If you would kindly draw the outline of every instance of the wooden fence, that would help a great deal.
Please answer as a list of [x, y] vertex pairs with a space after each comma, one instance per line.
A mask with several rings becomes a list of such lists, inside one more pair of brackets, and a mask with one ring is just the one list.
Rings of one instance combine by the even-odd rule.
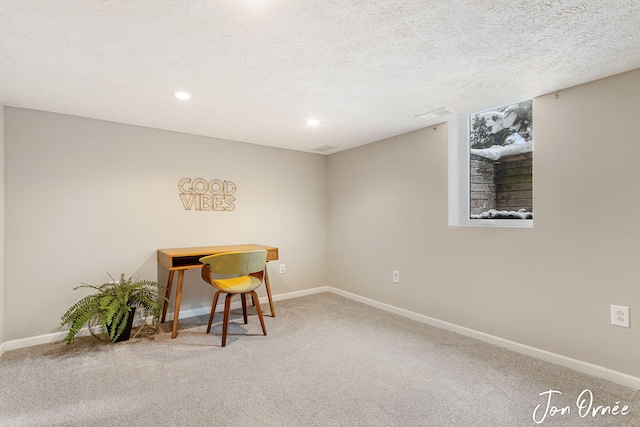
[[533, 212], [532, 199], [533, 194], [532, 189], [533, 182], [532, 177], [533, 172], [532, 167], [533, 152], [502, 157], [499, 161], [495, 161], [476, 155], [471, 155], [470, 214], [479, 214], [490, 209], [513, 211], [524, 209], [529, 212]]

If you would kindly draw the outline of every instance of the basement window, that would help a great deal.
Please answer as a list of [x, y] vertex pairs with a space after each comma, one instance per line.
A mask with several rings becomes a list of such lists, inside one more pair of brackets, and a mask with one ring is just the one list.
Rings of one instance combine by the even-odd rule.
[[529, 228], [533, 226], [533, 126], [532, 99], [499, 105], [463, 115], [449, 124], [449, 225], [461, 225], [499, 227], [518, 227]]

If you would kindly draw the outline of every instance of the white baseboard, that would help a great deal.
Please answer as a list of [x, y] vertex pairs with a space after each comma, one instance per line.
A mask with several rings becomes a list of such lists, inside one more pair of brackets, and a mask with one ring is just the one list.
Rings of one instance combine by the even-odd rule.
[[[37, 345], [53, 343], [63, 341], [68, 331], [64, 330], [63, 331], [14, 340], [4, 342], [0, 344], [0, 358], [3, 351], [9, 351]], [[330, 291], [331, 287], [320, 287], [311, 289], [276, 295], [272, 297], [274, 301], [279, 301], [317, 293]], [[181, 309], [179, 318], [181, 319], [203, 315], [208, 315], [210, 312], [210, 307], [200, 307], [192, 309]], [[259, 299], [262, 309], [265, 314], [270, 314], [268, 306], [268, 299], [266, 296]], [[90, 335], [88, 328], [83, 328], [75, 335], [80, 337]], [[241, 308], [241, 301], [234, 301], [231, 306], [232, 309], [236, 309]], [[166, 321], [173, 321], [173, 313], [169, 312], [166, 317]], [[218, 312], [223, 310], [224, 298], [222, 304], [217, 304], [216, 311]], [[133, 324], [138, 326], [142, 320], [136, 319]]]
[[[329, 292], [332, 288], [325, 286], [299, 291], [295, 291], [283, 294], [273, 295], [272, 297], [273, 301], [280, 301], [299, 297], [324, 292]], [[210, 307], [199, 307], [197, 308], [180, 310], [180, 319], [185, 318], [194, 317], [202, 315], [208, 315], [210, 312]], [[268, 296], [258, 298], [264, 314], [270, 314], [268, 303]], [[216, 313], [222, 311], [224, 306], [224, 298], [216, 306]], [[241, 301], [236, 301], [231, 303], [231, 309], [236, 309], [241, 308]], [[171, 312], [166, 315], [166, 321], [173, 321], [173, 313]]]
[[[63, 341], [68, 331], [62, 331], [58, 332], [41, 335], [14, 340], [7, 341], [4, 343], [5, 347], [5, 351], [9, 351], [37, 345], [53, 343]], [[88, 328], [84, 328], [77, 332], [77, 336], [85, 336], [90, 334]]]
[[406, 310], [334, 288], [328, 287], [331, 292], [354, 300], [422, 323], [461, 334], [491, 344], [539, 359], [599, 378], [607, 380], [633, 389], [640, 390], [640, 378], [609, 369], [604, 367], [568, 357], [488, 334], [427, 316]]
[[[331, 292], [376, 308], [402, 316], [419, 322], [450, 331], [536, 358], [596, 377], [638, 390], [640, 390], [640, 378], [609, 369], [604, 367], [564, 356], [512, 341], [413, 312], [367, 298], [329, 286], [315, 288], [281, 294], [272, 296], [274, 301], [279, 301], [324, 292]], [[66, 331], [53, 333], [0, 343], [0, 357], [3, 352], [36, 345], [52, 343], [62, 341], [67, 333]], [[209, 307], [180, 310], [180, 319], [209, 314]], [[269, 313], [267, 297], [260, 297], [260, 303], [265, 314]], [[232, 310], [242, 307], [240, 301], [232, 302]], [[84, 328], [76, 335], [81, 336], [89, 335], [88, 329]], [[168, 313], [167, 321], [173, 320], [173, 313]], [[216, 311], [222, 310], [224, 305], [220, 304], [216, 306]]]

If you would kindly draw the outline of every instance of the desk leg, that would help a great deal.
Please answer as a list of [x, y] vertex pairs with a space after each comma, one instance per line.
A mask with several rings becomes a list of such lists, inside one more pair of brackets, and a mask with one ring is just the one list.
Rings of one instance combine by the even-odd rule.
[[265, 268], [265, 274], [264, 278], [270, 309], [272, 318], [276, 316], [272, 298], [269, 279], [268, 276], [268, 270], [269, 269]]
[[172, 287], [173, 279], [175, 270], [169, 270], [168, 282], [167, 283], [164, 304], [163, 302], [163, 307], [161, 319], [161, 323], [165, 323], [167, 310], [168, 310], [168, 305]]
[[178, 319], [180, 310], [182, 287], [183, 289], [184, 270], [180, 270], [178, 273], [178, 280], [175, 298], [175, 303], [173, 320], [172, 331], [172, 339], [176, 338], [177, 334], [178, 324]]

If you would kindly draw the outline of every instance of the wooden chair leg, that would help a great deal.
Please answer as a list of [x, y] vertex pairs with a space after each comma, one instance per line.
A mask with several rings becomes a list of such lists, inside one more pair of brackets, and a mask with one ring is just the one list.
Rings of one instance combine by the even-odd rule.
[[260, 305], [257, 295], [255, 291], [251, 291], [252, 298], [256, 303], [255, 308], [256, 306], [256, 311], [258, 315], [264, 335], [266, 336], [267, 334], [265, 325]]
[[246, 294], [242, 292], [241, 297], [243, 314], [244, 324], [247, 324], [248, 322], [247, 311], [247, 305]]
[[271, 313], [271, 316], [274, 317], [276, 316], [272, 298], [270, 284], [268, 274], [268, 270], [265, 266], [264, 275], [264, 281], [268, 299]]
[[229, 318], [230, 316], [231, 300], [234, 294], [228, 293], [225, 299], [224, 316], [223, 322], [222, 341], [222, 347], [226, 347], [226, 340], [228, 328]]
[[210, 328], [211, 330], [212, 323], [214, 316], [215, 309], [217, 304], [218, 298], [221, 291], [217, 291], [214, 296], [211, 310], [209, 318], [207, 330], [206, 334], [210, 333]]

